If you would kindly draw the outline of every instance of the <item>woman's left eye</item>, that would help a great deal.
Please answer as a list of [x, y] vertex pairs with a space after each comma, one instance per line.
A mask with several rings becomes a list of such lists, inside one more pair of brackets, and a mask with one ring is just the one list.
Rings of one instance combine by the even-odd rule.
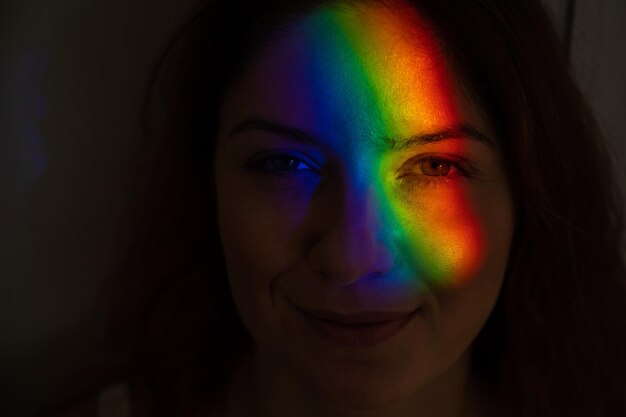
[[434, 185], [443, 185], [449, 181], [464, 178], [472, 178], [477, 175], [477, 171], [465, 158], [457, 157], [429, 156], [423, 156], [406, 161], [398, 172], [397, 178], [403, 183], [407, 183], [431, 186]]
[[451, 162], [446, 160], [440, 159], [431, 158], [429, 159], [424, 159], [419, 162], [418, 166], [421, 171], [423, 175], [434, 176], [445, 176], [449, 174], [451, 168], [453, 167]]

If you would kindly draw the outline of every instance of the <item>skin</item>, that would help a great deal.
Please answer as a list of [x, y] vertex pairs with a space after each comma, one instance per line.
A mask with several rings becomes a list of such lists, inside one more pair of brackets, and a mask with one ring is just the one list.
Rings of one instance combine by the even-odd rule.
[[[230, 87], [223, 101], [215, 160], [218, 221], [231, 289], [238, 311], [256, 344], [231, 384], [229, 415], [302, 416], [456, 416], [487, 415], [488, 398], [468, 370], [471, 344], [487, 319], [497, 299], [504, 276], [513, 231], [514, 211], [495, 139], [493, 146], [458, 136], [432, 143], [417, 143], [405, 149], [380, 150], [380, 135], [401, 138], [440, 131], [458, 123], [470, 125], [487, 137], [496, 138], [490, 123], [461, 87], [458, 76], [447, 65], [442, 48], [412, 9], [351, 6], [338, 9], [323, 9], [300, 20], [257, 55], [240, 79]], [[317, 336], [293, 306], [347, 313], [367, 311], [419, 312], [395, 337], [371, 347], [342, 347]], [[353, 50], [363, 64], [363, 73], [376, 73], [380, 83], [358, 84], [352, 74], [342, 71], [340, 58], [329, 71], [327, 56], [312, 28], [324, 27], [323, 36], [339, 38], [346, 33], [335, 33], [337, 18], [359, 36], [367, 48]], [[406, 162], [431, 155], [465, 157], [475, 170], [471, 178], [459, 175], [454, 166], [441, 170], [440, 160], [411, 165], [409, 186], [397, 179]], [[258, 126], [236, 129], [252, 116], [304, 131], [315, 140], [301, 143]], [[350, 42], [337, 42], [336, 48], [350, 48]], [[311, 77], [330, 81], [326, 84], [311, 82]], [[427, 180], [446, 178], [435, 186]], [[373, 95], [362, 95], [365, 88], [373, 89]], [[440, 87], [432, 87], [434, 78], [440, 81]]]

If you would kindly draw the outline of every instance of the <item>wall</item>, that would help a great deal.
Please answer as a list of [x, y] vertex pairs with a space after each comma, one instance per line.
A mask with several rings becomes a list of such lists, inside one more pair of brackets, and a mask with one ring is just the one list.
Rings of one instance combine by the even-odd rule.
[[[17, 2], [0, 2], [0, 69], [0, 118], [0, 278], [0, 415], [28, 416], [62, 398], [89, 391], [90, 387], [72, 385], [74, 374], [86, 365], [98, 364], [105, 359], [101, 351], [95, 310], [99, 285], [123, 252], [128, 228], [124, 212], [127, 160], [137, 145], [139, 136], [138, 117], [141, 96], [149, 70], [159, 50], [186, 14], [193, 1], [111, 0], [102, 2], [75, 0], [21, 0]], [[107, 370], [103, 368], [102, 379], [108, 378]]]

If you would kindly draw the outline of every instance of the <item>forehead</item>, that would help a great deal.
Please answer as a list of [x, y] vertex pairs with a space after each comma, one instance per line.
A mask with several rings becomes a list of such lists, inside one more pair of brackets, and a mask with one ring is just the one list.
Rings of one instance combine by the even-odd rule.
[[337, 6], [318, 10], [293, 23], [257, 54], [251, 67], [234, 90], [239, 112], [247, 111], [256, 115], [261, 108], [267, 117], [274, 117], [326, 138], [378, 138], [390, 136], [407, 136], [443, 129], [468, 120], [479, 125], [483, 124], [477, 111], [463, 94], [457, 78], [450, 69], [442, 46], [419, 13], [408, 6], [397, 5], [393, 7]]

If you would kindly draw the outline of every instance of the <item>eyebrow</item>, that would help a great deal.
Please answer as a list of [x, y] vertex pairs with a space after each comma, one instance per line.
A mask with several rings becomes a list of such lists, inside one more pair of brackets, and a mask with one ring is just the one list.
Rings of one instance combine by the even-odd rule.
[[236, 125], [231, 131], [229, 136], [231, 137], [246, 131], [264, 131], [270, 133], [305, 144], [314, 145], [319, 145], [320, 141], [313, 136], [298, 128], [288, 126], [261, 118], [251, 117]]
[[494, 150], [496, 149], [496, 142], [488, 136], [467, 123], [463, 123], [449, 128], [443, 129], [433, 133], [421, 134], [415, 135], [408, 138], [385, 138], [387, 150], [396, 151], [403, 150], [415, 145], [422, 145], [439, 142], [448, 139], [459, 139], [461, 138], [471, 140], [485, 145]]
[[[468, 139], [486, 145], [495, 151], [497, 143], [492, 139], [474, 127], [466, 123], [462, 123], [451, 127], [439, 130], [437, 132], [414, 135], [406, 138], [393, 138], [385, 137], [380, 140], [380, 146], [387, 151], [401, 151], [416, 145], [424, 145], [438, 142], [449, 139]], [[233, 127], [229, 136], [231, 137], [246, 131], [262, 131], [278, 135], [288, 140], [310, 145], [318, 145], [322, 142], [314, 136], [300, 129], [262, 118], [250, 117]]]

